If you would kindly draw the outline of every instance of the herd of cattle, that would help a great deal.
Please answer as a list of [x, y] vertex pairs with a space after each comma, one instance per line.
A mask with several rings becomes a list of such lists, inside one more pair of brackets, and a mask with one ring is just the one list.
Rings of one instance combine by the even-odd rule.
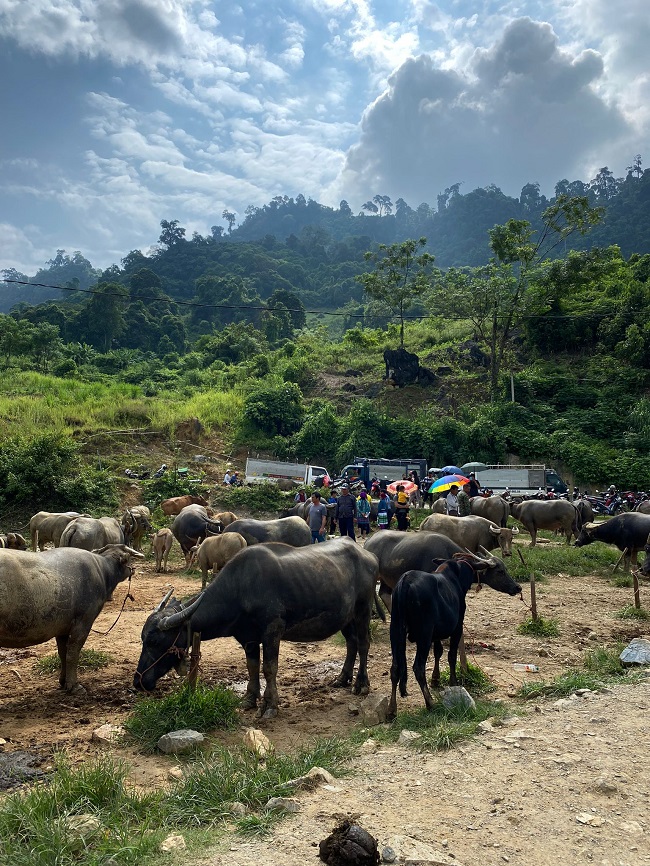
[[[187, 496], [165, 501], [161, 510], [173, 520], [170, 527], [154, 533], [146, 506], [129, 508], [120, 521], [109, 517], [95, 518], [75, 512], [58, 513], [40, 512], [30, 519], [31, 553], [19, 532], [0, 537], [0, 647], [22, 648], [55, 638], [61, 662], [60, 687], [69, 691], [80, 689], [77, 678], [78, 656], [94, 622], [118, 584], [131, 577], [145, 537], [151, 537], [157, 572], [167, 569], [167, 557], [176, 538], [188, 564], [197, 561], [203, 576], [202, 592], [185, 606], [168, 593], [143, 625], [142, 650], [133, 683], [137, 690], [152, 691], [162, 675], [185, 664], [193, 632], [205, 639], [233, 636], [245, 650], [248, 676], [244, 708], [258, 707], [259, 715], [273, 717], [278, 709], [277, 675], [280, 641], [319, 642], [341, 630], [346, 642], [346, 659], [334, 686], [350, 685], [358, 656], [354, 693], [365, 694], [369, 688], [367, 665], [370, 617], [374, 606], [383, 617], [379, 597], [391, 613], [392, 689], [390, 715], [396, 714], [396, 690], [406, 694], [406, 637], [418, 646], [413, 669], [428, 708], [433, 705], [424, 670], [432, 644], [436, 661], [431, 685], [438, 685], [442, 639], [449, 639], [450, 683], [456, 684], [456, 655], [463, 628], [466, 594], [473, 583], [484, 584], [509, 595], [521, 594], [521, 587], [510, 577], [504, 562], [520, 529], [506, 526], [510, 514], [528, 531], [535, 546], [538, 530], [559, 530], [578, 547], [598, 540], [618, 547], [625, 555], [627, 569], [643, 548], [648, 553], [640, 571], [650, 575], [650, 514], [627, 513], [598, 524], [580, 507], [565, 501], [529, 501], [511, 505], [499, 497], [472, 499], [473, 515], [457, 519], [438, 512], [437, 504], [417, 532], [377, 531], [362, 546], [347, 537], [313, 545], [304, 510], [271, 520], [240, 519], [230, 512], [214, 513], [204, 498]], [[260, 669], [267, 683], [263, 696], [260, 685]], [[218, 575], [207, 586], [209, 570]], [[498, 549], [503, 559], [491, 555]]]

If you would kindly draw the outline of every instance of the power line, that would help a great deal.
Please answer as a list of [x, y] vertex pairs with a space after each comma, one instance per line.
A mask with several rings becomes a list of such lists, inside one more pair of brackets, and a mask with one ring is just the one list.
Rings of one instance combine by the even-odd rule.
[[[303, 308], [292, 308], [262, 305], [205, 303], [177, 300], [167, 297], [140, 295], [126, 297], [118, 292], [111, 292], [94, 289], [84, 289], [50, 284], [36, 283], [12, 279], [5, 279], [0, 282], [40, 288], [48, 288], [71, 292], [78, 292], [91, 295], [99, 295], [116, 298], [129, 303], [143, 300], [194, 308], [241, 310], [274, 312], [282, 311], [324, 316], [329, 316], [364, 319], [384, 318], [373, 313], [359, 313], [324, 310], [311, 310]], [[599, 320], [611, 315], [611, 311], [600, 313], [574, 314], [523, 314], [517, 318], [530, 320], [541, 319], [548, 321], [571, 320]], [[467, 321], [471, 318], [467, 316], [454, 316], [439, 313], [435, 314], [403, 315], [404, 320], [415, 321], [443, 318], [447, 321]], [[497, 320], [510, 318], [510, 314], [496, 315]]]

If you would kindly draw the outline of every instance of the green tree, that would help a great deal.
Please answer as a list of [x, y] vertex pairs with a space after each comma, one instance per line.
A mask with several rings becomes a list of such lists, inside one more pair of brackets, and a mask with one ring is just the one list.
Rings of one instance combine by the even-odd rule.
[[404, 346], [404, 316], [415, 300], [423, 295], [429, 286], [429, 276], [434, 256], [425, 252], [417, 256], [417, 251], [425, 246], [428, 241], [422, 236], [419, 240], [410, 239], [401, 243], [390, 245], [380, 244], [377, 252], [366, 252], [365, 259], [374, 263], [374, 270], [356, 277], [369, 297], [383, 304], [399, 316], [400, 323], [400, 346]]
[[181, 227], [178, 220], [168, 221], [163, 219], [160, 224], [162, 230], [158, 240], [160, 244], [170, 248], [182, 242], [185, 237], [186, 229]]
[[251, 423], [264, 433], [270, 436], [278, 435], [285, 436], [295, 432], [299, 428], [303, 418], [302, 395], [299, 386], [294, 383], [285, 383], [279, 385], [267, 384], [254, 390], [245, 398], [243, 416], [245, 420]]
[[228, 231], [230, 235], [232, 233], [233, 227], [236, 221], [236, 213], [224, 209], [222, 213], [222, 217], [228, 224]]

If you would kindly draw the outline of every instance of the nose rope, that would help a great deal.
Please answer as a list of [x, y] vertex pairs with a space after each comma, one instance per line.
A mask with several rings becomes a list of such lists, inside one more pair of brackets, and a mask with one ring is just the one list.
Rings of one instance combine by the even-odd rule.
[[104, 636], [108, 635], [115, 626], [121, 617], [121, 616], [124, 611], [127, 600], [135, 601], [135, 600], [130, 591], [131, 587], [131, 580], [135, 570], [135, 567], [130, 567], [130, 571], [128, 579], [127, 592], [122, 604], [121, 608], [115, 620], [106, 632], [101, 632], [91, 628], [92, 633]]
[[165, 652], [156, 659], [143, 671], [136, 671], [135, 676], [139, 678], [140, 686], [144, 692], [150, 693], [149, 690], [144, 687], [142, 682], [143, 676], [168, 654], [175, 655], [180, 661], [188, 656], [188, 649], [186, 648], [176, 646], [176, 643], [179, 639], [183, 630], [181, 626], [171, 646], [166, 649]]

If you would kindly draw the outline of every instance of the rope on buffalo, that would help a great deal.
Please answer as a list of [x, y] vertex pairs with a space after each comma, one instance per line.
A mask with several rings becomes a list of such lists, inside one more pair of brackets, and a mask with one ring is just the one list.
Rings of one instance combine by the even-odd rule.
[[102, 636], [108, 635], [118, 622], [125, 608], [126, 602], [129, 600], [133, 601], [135, 600], [130, 591], [131, 585], [132, 574], [130, 574], [128, 580], [127, 592], [122, 604], [121, 608], [116, 618], [107, 631], [103, 632], [98, 631], [92, 628], [90, 631], [95, 634]]

